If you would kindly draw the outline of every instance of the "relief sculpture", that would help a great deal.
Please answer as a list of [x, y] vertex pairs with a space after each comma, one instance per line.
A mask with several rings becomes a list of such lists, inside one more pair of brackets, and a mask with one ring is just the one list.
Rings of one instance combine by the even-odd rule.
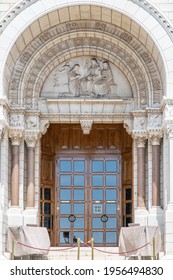
[[[117, 92], [119, 87], [115, 78], [116, 74], [109, 62], [104, 60], [93, 57], [88, 59], [87, 57], [76, 60], [71, 60], [66, 62], [53, 71], [52, 75], [46, 81], [41, 94], [42, 97], [57, 98], [119, 98], [121, 94]], [[121, 90], [124, 94], [128, 95], [125, 97], [131, 97], [131, 90], [129, 85], [127, 81], [123, 81], [123, 82], [120, 88], [126, 87], [126, 90]], [[51, 90], [53, 84], [53, 92]]]

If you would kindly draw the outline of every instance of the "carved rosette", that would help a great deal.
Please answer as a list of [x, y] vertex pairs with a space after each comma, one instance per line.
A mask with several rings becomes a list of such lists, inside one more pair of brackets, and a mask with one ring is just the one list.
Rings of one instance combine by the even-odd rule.
[[93, 120], [80, 120], [81, 127], [83, 132], [83, 134], [90, 134], [91, 128], [92, 130]]
[[13, 128], [15, 129], [10, 129], [9, 136], [9, 137], [11, 140], [11, 144], [14, 145], [20, 145], [20, 143], [23, 138], [23, 130], [21, 129]]

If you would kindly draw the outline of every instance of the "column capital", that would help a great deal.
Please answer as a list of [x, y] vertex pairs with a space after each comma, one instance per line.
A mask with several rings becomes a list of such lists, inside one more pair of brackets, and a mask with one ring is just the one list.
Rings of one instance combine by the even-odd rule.
[[153, 146], [154, 145], [160, 145], [160, 141], [163, 136], [163, 133], [161, 129], [159, 130], [150, 130], [148, 131], [149, 135], [149, 138]]
[[16, 129], [10, 129], [9, 136], [9, 137], [11, 140], [11, 144], [14, 145], [20, 145], [20, 143], [23, 138], [23, 130], [21, 129], [14, 128]]
[[28, 148], [35, 148], [37, 140], [39, 139], [40, 133], [37, 131], [29, 131], [31, 132], [26, 132], [24, 136], [25, 141]]
[[145, 144], [148, 137], [147, 136], [145, 133], [137, 132], [133, 132], [133, 135], [132, 136], [136, 143], [137, 143], [137, 147], [140, 148], [142, 147], [143, 149], [145, 146]]

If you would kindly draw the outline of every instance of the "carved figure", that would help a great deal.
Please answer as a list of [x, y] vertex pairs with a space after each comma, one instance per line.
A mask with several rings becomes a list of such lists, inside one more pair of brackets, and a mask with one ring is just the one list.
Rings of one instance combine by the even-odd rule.
[[73, 96], [78, 97], [80, 94], [80, 76], [79, 71], [80, 67], [79, 64], [75, 64], [72, 68], [68, 73], [69, 85], [69, 90], [72, 95], [73, 93]]
[[110, 68], [109, 63], [106, 61], [104, 61], [103, 64], [103, 68], [100, 72], [100, 77], [93, 85], [93, 91], [96, 96], [96, 97], [103, 96], [107, 94], [111, 93], [111, 85], [115, 85], [113, 78], [112, 72]]
[[100, 77], [100, 67], [96, 59], [97, 58], [92, 58], [91, 61], [91, 65], [88, 67], [86, 76], [85, 77], [81, 79], [81, 90], [84, 94], [85, 93], [91, 94], [93, 90], [93, 87], [96, 82]]

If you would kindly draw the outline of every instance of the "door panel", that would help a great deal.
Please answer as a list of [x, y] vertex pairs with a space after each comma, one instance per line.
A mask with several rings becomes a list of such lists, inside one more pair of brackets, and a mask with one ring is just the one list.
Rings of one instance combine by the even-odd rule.
[[118, 218], [120, 214], [118, 211], [119, 207], [120, 175], [120, 157], [104, 158], [88, 158], [84, 157], [78, 158], [72, 157], [74, 158], [59, 158], [57, 162], [57, 233], [57, 244], [59, 245], [76, 243], [78, 236], [84, 242], [89, 241], [93, 236], [95, 239], [95, 245], [113, 245], [117, 245], [117, 236], [119, 228]]

